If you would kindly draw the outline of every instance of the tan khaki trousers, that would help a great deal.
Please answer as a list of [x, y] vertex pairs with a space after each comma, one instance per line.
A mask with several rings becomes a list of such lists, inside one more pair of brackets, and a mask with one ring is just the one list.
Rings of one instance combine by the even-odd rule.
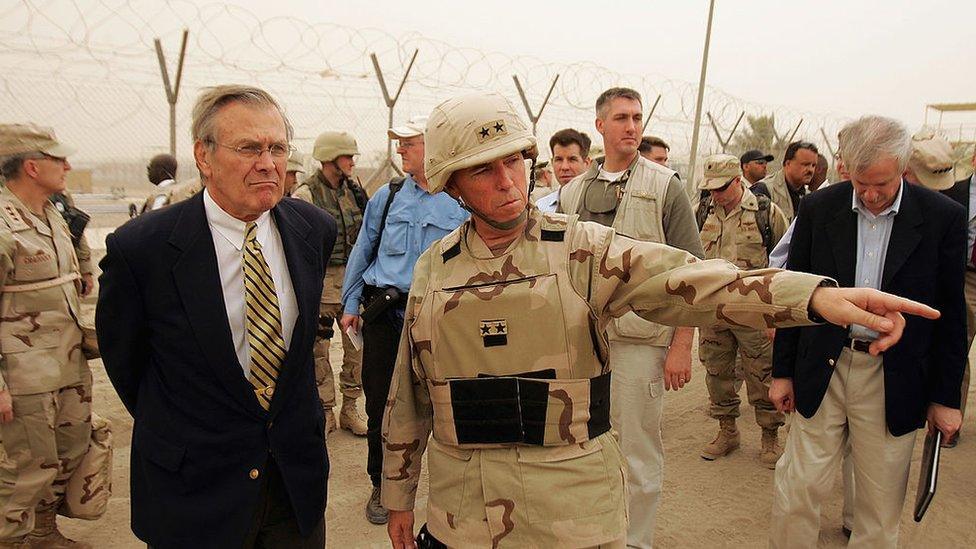
[[967, 309], [967, 359], [966, 368], [961, 388], [961, 404], [960, 409], [964, 418], [967, 404], [970, 382], [970, 374], [972, 367], [971, 360], [968, 359], [968, 354], [972, 346], [976, 332], [976, 271], [967, 270], [965, 276], [965, 283], [964, 290]]
[[664, 362], [669, 348], [612, 341], [610, 345], [610, 362], [612, 366], [611, 387], [611, 425], [618, 435], [622, 454], [626, 462], [626, 481], [629, 522], [626, 543], [628, 547], [653, 548], [656, 514], [660, 499], [664, 470], [664, 454], [661, 426], [664, 398]]
[[816, 414], [808, 419], [798, 414], [794, 417], [784, 453], [775, 470], [770, 548], [817, 548], [820, 527], [821, 505], [831, 490], [832, 482], [846, 445], [850, 441], [855, 484], [852, 535], [848, 548], [896, 548], [901, 514], [906, 492], [911, 458], [915, 437], [914, 432], [898, 437], [892, 436], [886, 428], [882, 358], [844, 348], [838, 360], [828, 390]]
[[333, 408], [336, 404], [334, 373], [329, 354], [332, 339], [336, 334], [341, 337], [343, 348], [343, 358], [339, 375], [339, 385], [344, 398], [357, 399], [362, 395], [361, 373], [362, 369], [362, 350], [356, 350], [348, 336], [341, 328], [339, 321], [342, 315], [341, 294], [345, 269], [345, 265], [331, 266], [327, 268], [320, 305], [318, 324], [313, 350], [316, 383], [320, 401], [325, 410]]

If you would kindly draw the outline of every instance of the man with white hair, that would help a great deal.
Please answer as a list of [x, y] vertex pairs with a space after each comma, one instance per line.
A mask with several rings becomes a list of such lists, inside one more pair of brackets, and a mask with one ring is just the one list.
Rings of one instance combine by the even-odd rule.
[[870, 115], [847, 125], [840, 134], [840, 153], [852, 181], [839, 183], [807, 196], [800, 205], [786, 266], [791, 270], [832, 277], [842, 286], [867, 286], [922, 302], [942, 311], [939, 320], [908, 318], [902, 340], [883, 355], [871, 350], [878, 333], [856, 323], [846, 327], [824, 325], [776, 330], [770, 398], [781, 412], [798, 411], [784, 454], [776, 468], [770, 547], [817, 547], [821, 508], [846, 446], [849, 442], [856, 486], [850, 547], [896, 548], [916, 430], [925, 425], [951, 439], [960, 426], [960, 387], [966, 359], [965, 309], [963, 291], [966, 218], [963, 208], [946, 197], [906, 183], [902, 179], [911, 151], [910, 135], [899, 121]]
[[381, 423], [395, 363], [404, 316], [404, 310], [416, 261], [432, 242], [447, 235], [468, 217], [457, 203], [445, 194], [432, 195], [427, 192], [428, 184], [424, 172], [424, 132], [427, 116], [414, 116], [402, 125], [388, 129], [388, 137], [397, 141], [397, 150], [407, 176], [394, 178], [375, 193], [366, 206], [360, 235], [350, 255], [342, 288], [343, 313], [340, 323], [344, 332], [351, 328], [363, 334], [363, 390], [366, 401], [368, 450], [367, 469], [373, 488], [365, 508], [366, 519], [373, 524], [386, 524], [389, 515], [380, 502], [382, 455]]
[[938, 317], [931, 308], [871, 289], [837, 288], [825, 277], [771, 270], [741, 271], [723, 260], [699, 261], [689, 253], [660, 244], [629, 239], [598, 223], [580, 222], [575, 215], [543, 214], [528, 202], [528, 175], [537, 156], [536, 138], [503, 96], [485, 93], [449, 99], [434, 109], [425, 131], [425, 170], [430, 194], [444, 191], [472, 214], [468, 220], [422, 254], [415, 265], [402, 336], [383, 423], [383, 505], [390, 511], [388, 529], [393, 549], [414, 548], [414, 506], [425, 452], [429, 474], [427, 525], [420, 530], [424, 546], [481, 547], [624, 547], [626, 527], [624, 465], [616, 434], [610, 430], [610, 371], [618, 366], [609, 352], [605, 329], [610, 319], [635, 311], [645, 318], [676, 325], [797, 326], [825, 320], [842, 325], [865, 323], [885, 332], [871, 347], [877, 353], [898, 341], [904, 320], [898, 310]]

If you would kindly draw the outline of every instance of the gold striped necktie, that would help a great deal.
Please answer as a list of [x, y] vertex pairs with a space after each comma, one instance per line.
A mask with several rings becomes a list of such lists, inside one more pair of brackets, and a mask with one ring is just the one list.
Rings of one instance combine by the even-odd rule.
[[282, 333], [280, 311], [272, 275], [256, 237], [257, 225], [250, 221], [245, 228], [245, 239], [243, 251], [243, 264], [246, 310], [246, 323], [247, 337], [250, 349], [250, 383], [255, 387], [255, 394], [262, 407], [268, 411], [274, 393], [276, 381], [286, 353]]

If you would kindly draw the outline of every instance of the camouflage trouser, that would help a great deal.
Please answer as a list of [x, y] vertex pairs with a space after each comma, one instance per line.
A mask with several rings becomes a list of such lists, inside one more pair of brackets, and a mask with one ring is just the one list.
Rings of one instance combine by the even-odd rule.
[[771, 375], [772, 343], [763, 330], [737, 328], [716, 330], [703, 327], [700, 331], [699, 356], [706, 370], [706, 385], [711, 403], [710, 414], [713, 418], [738, 417], [740, 400], [736, 390], [735, 359], [737, 354], [741, 355], [741, 365], [750, 404], [754, 407], [757, 423], [764, 428], [778, 428], [784, 424], [783, 414], [777, 412], [768, 397]]
[[91, 430], [91, 380], [89, 375], [88, 380], [82, 384], [66, 387], [54, 392], [29, 395], [13, 395], [14, 420], [0, 426], [0, 503], [3, 519], [0, 523], [0, 539], [8, 539], [28, 534], [34, 527], [35, 512], [58, 507], [64, 495], [66, 484], [86, 453], [90, 442]]
[[342, 313], [341, 303], [320, 304], [320, 306], [319, 322], [313, 349], [316, 381], [320, 401], [324, 408], [330, 408], [336, 406], [334, 375], [329, 356], [330, 342], [335, 332], [341, 332], [343, 351], [342, 367], [339, 376], [340, 389], [344, 397], [358, 399], [362, 394], [361, 370], [362, 366], [362, 350], [356, 350], [349, 338], [341, 329], [338, 323]]

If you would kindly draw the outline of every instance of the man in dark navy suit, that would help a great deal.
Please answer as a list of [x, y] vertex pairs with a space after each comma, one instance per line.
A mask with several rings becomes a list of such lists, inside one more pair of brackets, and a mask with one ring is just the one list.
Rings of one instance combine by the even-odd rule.
[[788, 269], [830, 276], [843, 287], [867, 286], [927, 304], [941, 312], [940, 319], [907, 318], [901, 341], [880, 355], [875, 341], [878, 333], [856, 324], [847, 328], [825, 325], [776, 331], [770, 399], [782, 411], [796, 411], [786, 449], [776, 468], [770, 547], [817, 547], [821, 508], [846, 445], [850, 443], [855, 482], [851, 547], [896, 548], [916, 430], [926, 424], [950, 439], [960, 427], [960, 387], [966, 359], [965, 309], [963, 291], [966, 218], [963, 208], [938, 193], [902, 181], [911, 148], [908, 132], [898, 121], [869, 115], [847, 125], [840, 133], [840, 155], [852, 179], [812, 193], [801, 202], [787, 262]]
[[[970, 348], [976, 335], [976, 253], [974, 253], [974, 241], [976, 241], [976, 172], [969, 177], [956, 182], [952, 187], [942, 192], [966, 208], [967, 236], [965, 286], [964, 290], [967, 309], [967, 350]], [[967, 363], [967, 367], [961, 389], [961, 413], [965, 414], [970, 382], [970, 378], [972, 365]], [[946, 444], [952, 448], [958, 441], [959, 435]], [[976, 150], [973, 151], [972, 166], [976, 170]]]
[[325, 266], [335, 239], [335, 221], [321, 210], [281, 195], [292, 131], [278, 103], [266, 91], [246, 86], [220, 86], [203, 91], [193, 110], [194, 156], [206, 189], [189, 200], [132, 220], [107, 238], [96, 324], [106, 371], [134, 421], [131, 463], [132, 531], [154, 548], [213, 547], [292, 547], [321, 549], [325, 544], [324, 516], [328, 467], [322, 411], [315, 388], [311, 350]]

